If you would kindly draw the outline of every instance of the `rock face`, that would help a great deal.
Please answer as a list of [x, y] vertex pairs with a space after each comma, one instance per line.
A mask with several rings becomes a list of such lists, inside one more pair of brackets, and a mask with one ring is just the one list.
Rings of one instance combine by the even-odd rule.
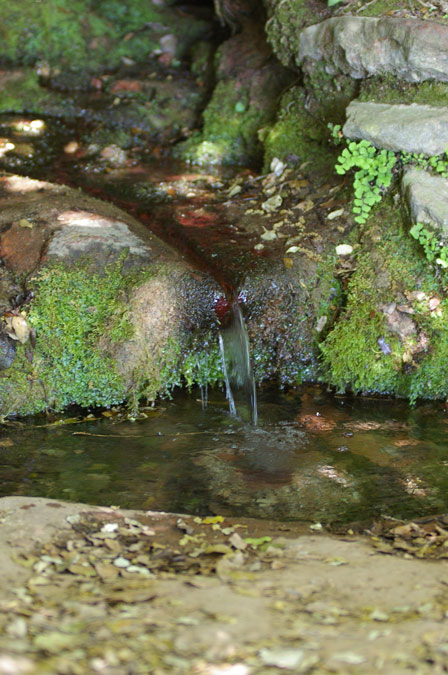
[[330, 72], [342, 72], [356, 78], [392, 73], [407, 81], [416, 82], [434, 78], [443, 81], [448, 81], [448, 26], [414, 19], [403, 19], [347, 16], [330, 19], [304, 29], [300, 35], [298, 52], [296, 62], [306, 69], [312, 66], [312, 62], [324, 61]]
[[346, 137], [353, 139], [365, 139], [377, 147], [398, 151], [421, 153], [428, 156], [443, 154], [448, 148], [448, 108], [444, 108], [421, 105], [392, 105], [352, 101], [347, 108], [347, 120], [343, 128], [343, 132]]
[[[209, 277], [190, 268], [181, 257], [131, 217], [113, 206], [66, 187], [16, 176], [2, 175], [0, 182], [0, 249], [5, 266], [2, 282], [2, 313], [8, 335], [2, 336], [0, 367], [6, 368], [0, 384], [1, 414], [37, 412], [48, 407], [60, 410], [73, 402], [85, 406], [110, 405], [128, 398], [137, 401], [141, 395], [151, 399], [181, 382], [183, 373], [188, 371], [189, 382], [210, 380], [209, 370], [204, 376], [200, 364], [207, 369], [218, 355], [208, 344], [215, 325], [214, 302], [220, 291]], [[24, 283], [18, 293], [14, 279], [20, 275]], [[16, 359], [10, 337], [16, 341]]]
[[402, 181], [402, 191], [409, 207], [412, 220], [416, 223], [420, 223], [428, 225], [445, 239], [448, 237], [448, 181], [444, 178], [440, 176], [435, 176], [425, 171], [413, 168], [410, 168], [405, 171]]

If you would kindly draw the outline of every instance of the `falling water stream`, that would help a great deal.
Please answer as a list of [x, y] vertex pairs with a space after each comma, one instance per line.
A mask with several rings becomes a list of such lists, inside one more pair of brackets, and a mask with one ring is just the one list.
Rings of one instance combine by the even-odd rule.
[[257, 426], [258, 418], [255, 378], [252, 370], [249, 347], [249, 340], [240, 304], [235, 298], [230, 304], [230, 316], [226, 326], [221, 329], [219, 339], [226, 389], [226, 396], [229, 403], [230, 413], [235, 416], [239, 416]]

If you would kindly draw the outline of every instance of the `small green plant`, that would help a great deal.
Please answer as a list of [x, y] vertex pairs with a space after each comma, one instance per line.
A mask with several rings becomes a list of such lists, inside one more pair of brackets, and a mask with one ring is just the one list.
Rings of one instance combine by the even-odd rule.
[[429, 171], [433, 171], [439, 174], [444, 178], [448, 178], [448, 151], [444, 153], [445, 154], [428, 157], [422, 154], [401, 152], [400, 158], [403, 165], [413, 164], [421, 168]]
[[[356, 169], [354, 176], [354, 191], [355, 195], [353, 211], [356, 215], [354, 220], [361, 224], [365, 223], [372, 207], [382, 199], [382, 194], [390, 187], [393, 176], [393, 168], [397, 160], [396, 155], [391, 151], [378, 149], [365, 140], [357, 142], [350, 141], [339, 157], [335, 169], [338, 174], [343, 175], [352, 169]], [[332, 129], [334, 135], [336, 127]]]
[[423, 224], [417, 222], [410, 230], [410, 235], [421, 244], [424, 250], [425, 255], [429, 262], [434, 262], [434, 261], [444, 269], [448, 268], [448, 248], [438, 241], [435, 234], [425, 228]]
[[342, 151], [338, 158], [335, 168], [336, 173], [343, 175], [354, 169], [354, 198], [352, 211], [355, 215], [354, 220], [360, 224], [364, 224], [373, 206], [380, 201], [392, 182], [394, 175], [394, 169], [399, 161], [400, 166], [413, 165], [427, 171], [434, 172], [445, 178], [448, 178], [448, 150], [444, 154], [427, 157], [422, 153], [394, 152], [389, 150], [376, 148], [368, 140], [354, 141], [344, 138], [341, 125], [336, 125], [328, 124], [333, 142], [338, 145], [344, 141], [348, 144]]

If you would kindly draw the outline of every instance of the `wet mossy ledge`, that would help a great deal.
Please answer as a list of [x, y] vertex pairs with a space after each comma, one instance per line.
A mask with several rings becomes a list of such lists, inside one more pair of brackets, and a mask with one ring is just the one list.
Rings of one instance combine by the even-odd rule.
[[448, 395], [448, 326], [446, 320], [448, 308], [448, 274], [429, 263], [419, 246], [410, 235], [406, 216], [391, 196], [373, 212], [365, 226], [361, 226], [356, 261], [356, 269], [348, 282], [345, 292], [345, 307], [333, 328], [320, 344], [324, 380], [341, 392], [349, 391], [360, 394], [382, 394], [408, 398], [412, 403], [419, 399], [446, 399]]
[[81, 261], [74, 266], [55, 262], [40, 270], [28, 283], [34, 296], [25, 312], [26, 320], [35, 333], [35, 345], [19, 344], [13, 365], [0, 373], [1, 416], [5, 417], [12, 414], [25, 415], [48, 410], [61, 411], [73, 404], [86, 408], [111, 406], [125, 403], [134, 411], [142, 401], [153, 401], [159, 396], [170, 396], [174, 386], [213, 385], [222, 380], [221, 363], [216, 335], [213, 330], [183, 331], [178, 326], [167, 334], [157, 336], [145, 335], [142, 317], [132, 313], [137, 304], [150, 304], [151, 286], [156, 293], [165, 272], [163, 265], [126, 273], [123, 268], [126, 259], [108, 264], [102, 273], [92, 273], [91, 260]]

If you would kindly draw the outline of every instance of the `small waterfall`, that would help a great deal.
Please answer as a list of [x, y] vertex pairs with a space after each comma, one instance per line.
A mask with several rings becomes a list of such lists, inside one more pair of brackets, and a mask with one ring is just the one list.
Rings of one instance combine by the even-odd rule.
[[255, 381], [250, 361], [249, 342], [247, 331], [240, 306], [237, 301], [233, 300], [230, 305], [230, 317], [225, 327], [221, 329], [219, 340], [224, 374], [226, 385], [226, 395], [229, 402], [230, 413], [235, 416], [239, 414], [247, 418], [256, 426], [258, 419]]

